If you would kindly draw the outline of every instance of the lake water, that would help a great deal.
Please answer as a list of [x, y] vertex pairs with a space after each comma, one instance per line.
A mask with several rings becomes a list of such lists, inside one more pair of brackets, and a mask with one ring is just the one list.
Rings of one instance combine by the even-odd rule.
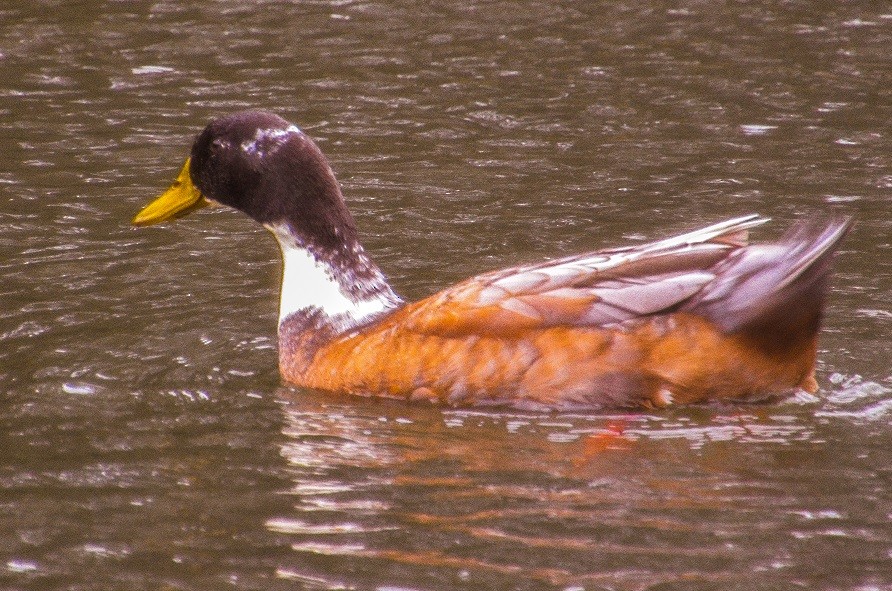
[[[0, 588], [15, 590], [398, 589], [731, 590], [770, 589], [889, 590], [892, 582], [892, 9], [880, 2], [390, 2], [337, 0], [332, 2], [4, 1], [0, 12]], [[343, 184], [368, 249], [401, 294], [415, 299], [483, 270], [605, 246], [633, 243], [754, 211], [775, 219], [755, 237], [775, 237], [797, 219], [836, 212], [855, 216], [858, 223], [841, 250], [820, 348], [819, 393], [771, 405], [685, 408], [656, 413], [546, 414], [446, 409], [330, 396], [281, 386], [276, 365], [278, 248], [263, 230], [233, 211], [206, 210], [173, 224], [135, 230], [128, 220], [175, 177], [195, 135], [212, 116], [248, 107], [275, 110], [317, 138]]]

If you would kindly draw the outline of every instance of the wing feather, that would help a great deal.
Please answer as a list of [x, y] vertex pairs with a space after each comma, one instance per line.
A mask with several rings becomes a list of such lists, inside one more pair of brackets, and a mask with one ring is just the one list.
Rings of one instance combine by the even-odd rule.
[[405, 326], [417, 332], [447, 335], [510, 335], [531, 329], [558, 326], [607, 326], [673, 309], [698, 293], [716, 278], [712, 268], [734, 251], [747, 244], [748, 230], [769, 220], [751, 214], [663, 240], [633, 247], [597, 251], [532, 265], [521, 266], [478, 275], [406, 308]]

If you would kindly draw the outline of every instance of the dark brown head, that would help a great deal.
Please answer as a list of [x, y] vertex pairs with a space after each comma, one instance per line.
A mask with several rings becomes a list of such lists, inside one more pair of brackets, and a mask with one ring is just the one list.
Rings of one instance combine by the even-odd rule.
[[345, 204], [340, 188], [327, 160], [311, 138], [294, 125], [274, 114], [262, 111], [244, 111], [213, 119], [198, 136], [192, 146], [191, 155], [173, 186], [163, 195], [144, 209], [133, 221], [140, 226], [155, 223], [190, 212], [208, 201], [215, 202], [237, 209], [265, 226], [289, 226], [297, 241], [324, 250], [337, 250], [356, 242], [355, 223]]

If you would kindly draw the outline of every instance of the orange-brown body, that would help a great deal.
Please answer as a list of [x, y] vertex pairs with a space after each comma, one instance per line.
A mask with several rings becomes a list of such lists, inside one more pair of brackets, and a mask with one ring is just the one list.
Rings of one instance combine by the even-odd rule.
[[709, 401], [752, 401], [786, 395], [798, 389], [817, 391], [814, 373], [817, 340], [834, 248], [849, 225], [844, 222], [763, 247], [747, 245], [744, 221], [735, 220], [678, 238], [629, 249], [618, 249], [478, 275], [423, 300], [390, 311], [365, 324], [342, 329], [326, 316], [287, 321], [280, 327], [280, 368], [284, 379], [295, 384], [324, 390], [462, 405], [503, 404], [550, 407], [660, 407]]
[[782, 352], [772, 352], [743, 335], [724, 335], [706, 320], [688, 312], [631, 321], [614, 328], [552, 327], [486, 337], [472, 334], [434, 335], [405, 330], [402, 325], [413, 313], [412, 305], [373, 326], [320, 347], [308, 365], [293, 347], [282, 351], [281, 368], [284, 379], [298, 385], [326, 390], [464, 405], [493, 403], [538, 404], [550, 407], [573, 406], [634, 406], [659, 407], [713, 400], [755, 400], [792, 391], [798, 387], [813, 392], [817, 386], [813, 376], [816, 342], [813, 335]]

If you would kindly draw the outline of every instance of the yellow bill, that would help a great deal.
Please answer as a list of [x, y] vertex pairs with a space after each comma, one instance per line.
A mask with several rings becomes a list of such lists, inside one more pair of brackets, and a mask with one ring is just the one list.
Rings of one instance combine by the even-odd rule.
[[204, 198], [198, 189], [191, 181], [190, 170], [190, 159], [187, 159], [177, 178], [169, 188], [161, 195], [142, 209], [132, 220], [132, 225], [146, 226], [181, 217], [210, 204], [208, 200]]

